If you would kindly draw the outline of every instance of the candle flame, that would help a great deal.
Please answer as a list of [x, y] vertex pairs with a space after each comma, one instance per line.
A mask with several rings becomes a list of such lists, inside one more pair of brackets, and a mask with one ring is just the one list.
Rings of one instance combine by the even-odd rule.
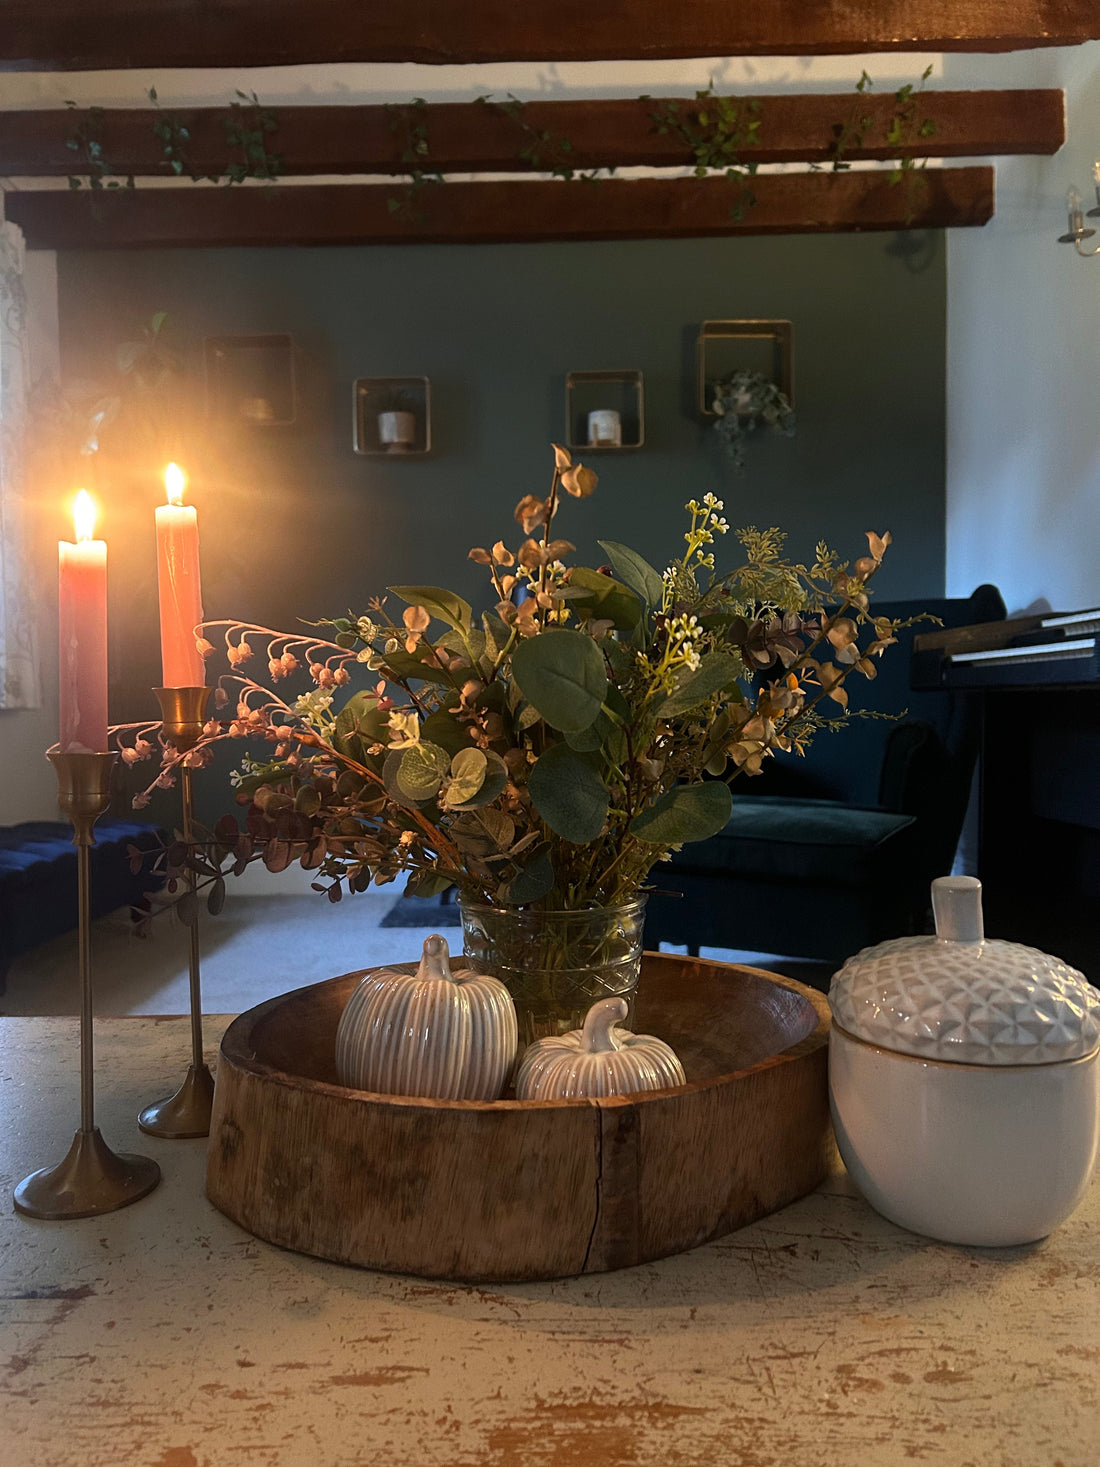
[[174, 462], [167, 465], [164, 476], [168, 503], [174, 506], [181, 506], [183, 502], [183, 495], [186, 484], [186, 477], [181, 469]]
[[97, 511], [95, 503], [85, 489], [81, 489], [74, 500], [73, 509], [73, 517], [77, 542], [84, 542], [92, 540], [93, 536]]

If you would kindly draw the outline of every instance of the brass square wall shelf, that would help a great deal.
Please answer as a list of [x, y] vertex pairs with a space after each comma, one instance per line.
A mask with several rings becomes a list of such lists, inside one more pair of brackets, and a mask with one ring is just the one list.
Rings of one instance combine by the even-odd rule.
[[601, 371], [572, 371], [567, 374], [565, 384], [566, 444], [570, 449], [588, 453], [640, 448], [644, 443], [644, 396], [643, 373], [639, 370], [605, 370]]
[[703, 322], [696, 342], [697, 406], [701, 415], [712, 418], [710, 385], [741, 368], [758, 371], [777, 384], [790, 403], [794, 405], [793, 374], [793, 326], [790, 320], [752, 319], [748, 320], [709, 320]]
[[284, 333], [214, 337], [204, 339], [204, 353], [207, 413], [211, 418], [262, 428], [289, 426], [297, 420], [296, 352], [292, 337]]
[[353, 385], [353, 444], [356, 454], [394, 458], [426, 456], [431, 450], [431, 395], [429, 378], [421, 376], [373, 377], [356, 379]]

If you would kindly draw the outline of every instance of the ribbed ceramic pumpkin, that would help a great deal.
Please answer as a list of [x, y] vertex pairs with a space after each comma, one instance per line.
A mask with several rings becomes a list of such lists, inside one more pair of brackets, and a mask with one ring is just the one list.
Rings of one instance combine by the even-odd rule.
[[678, 1086], [687, 1083], [683, 1067], [671, 1047], [655, 1036], [634, 1034], [619, 1026], [627, 1013], [627, 1003], [619, 997], [599, 1001], [589, 1009], [582, 1028], [561, 1036], [542, 1039], [528, 1048], [519, 1067], [515, 1090], [519, 1100], [541, 1100], [619, 1095]]
[[467, 969], [451, 973], [448, 944], [442, 936], [433, 935], [425, 940], [419, 968], [414, 974], [381, 968], [368, 973], [355, 989], [342, 1014], [336, 1035], [336, 1068], [341, 1084], [375, 1093], [445, 1099], [498, 1100], [514, 1062], [517, 1045], [517, 1024], [513, 1001], [502, 982]]

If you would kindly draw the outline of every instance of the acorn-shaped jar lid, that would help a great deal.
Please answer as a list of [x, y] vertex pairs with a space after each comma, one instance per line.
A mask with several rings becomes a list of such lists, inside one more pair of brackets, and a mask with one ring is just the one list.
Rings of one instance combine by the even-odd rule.
[[1078, 971], [1053, 956], [1021, 944], [984, 938], [980, 882], [971, 876], [937, 878], [931, 885], [937, 935], [897, 939], [868, 948], [849, 959], [832, 980], [828, 998], [834, 1023], [849, 1034], [880, 1047], [928, 1059], [992, 1066], [1049, 1064], [1086, 1057], [1100, 1046], [1100, 995]]

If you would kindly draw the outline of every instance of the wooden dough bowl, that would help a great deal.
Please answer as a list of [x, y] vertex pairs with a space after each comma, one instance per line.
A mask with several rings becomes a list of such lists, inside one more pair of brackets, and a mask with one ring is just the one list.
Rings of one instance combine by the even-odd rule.
[[621, 1268], [689, 1249], [734, 1230], [808, 1193], [823, 1179], [834, 1154], [827, 1093], [828, 1007], [824, 996], [794, 981], [755, 969], [669, 955], [644, 955], [634, 1028], [666, 1039], [681, 1056], [689, 1083], [671, 1090], [599, 1100], [460, 1102], [373, 1095], [339, 1085], [334, 1070], [334, 1039], [340, 1013], [361, 974], [351, 974], [276, 997], [233, 1021], [221, 1045], [208, 1156], [207, 1193], [214, 1205], [253, 1234], [289, 1249], [368, 1268], [464, 1281], [531, 1281]]

